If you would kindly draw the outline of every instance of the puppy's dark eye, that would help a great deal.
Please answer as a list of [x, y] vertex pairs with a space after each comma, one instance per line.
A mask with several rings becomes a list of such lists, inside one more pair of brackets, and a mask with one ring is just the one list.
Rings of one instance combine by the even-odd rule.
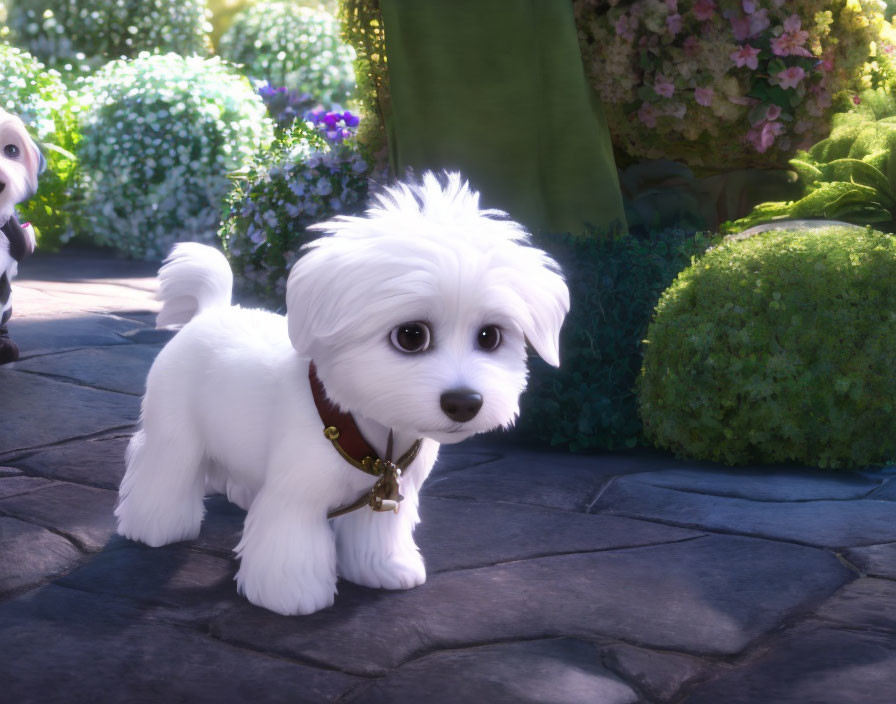
[[13, 144], [8, 144], [4, 146], [3, 151], [4, 155], [9, 158], [16, 158], [19, 156], [20, 152], [19, 148]]
[[499, 347], [502, 338], [500, 328], [495, 325], [485, 325], [477, 332], [477, 346], [484, 351], [493, 351]]
[[407, 322], [397, 326], [391, 331], [390, 338], [393, 345], [401, 351], [409, 353], [423, 352], [429, 347], [431, 338], [429, 328], [425, 323], [419, 322]]

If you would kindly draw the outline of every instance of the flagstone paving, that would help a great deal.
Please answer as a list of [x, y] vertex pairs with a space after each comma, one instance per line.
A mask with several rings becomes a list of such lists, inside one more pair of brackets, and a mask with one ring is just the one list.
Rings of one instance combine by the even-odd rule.
[[154, 550], [115, 536], [112, 514], [128, 436], [137, 421], [146, 372], [170, 333], [153, 330], [154, 267], [84, 252], [28, 259], [14, 287], [11, 333], [23, 352], [20, 362], [0, 368], [0, 652], [0, 702], [407, 702], [783, 703], [892, 704], [896, 690], [896, 472], [892, 467], [849, 474], [790, 467], [729, 468], [678, 460], [650, 451], [580, 456], [527, 449], [506, 437], [476, 439], [445, 449], [424, 489], [417, 537], [430, 574], [425, 585], [406, 592], [372, 590], [341, 582], [335, 606], [308, 617], [283, 617], [252, 606], [235, 594], [233, 551], [245, 513], [220, 497], [207, 498], [208, 514], [199, 539]]

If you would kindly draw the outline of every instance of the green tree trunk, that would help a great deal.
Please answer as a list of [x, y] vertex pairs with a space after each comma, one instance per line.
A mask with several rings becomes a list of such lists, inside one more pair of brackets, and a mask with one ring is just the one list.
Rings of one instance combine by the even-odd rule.
[[482, 194], [485, 206], [500, 208], [535, 231], [584, 233], [590, 225], [599, 232], [617, 233], [625, 230], [625, 219], [610, 139], [603, 111], [584, 75], [571, 4], [568, 0], [381, 0], [392, 109], [385, 126], [392, 166], [400, 176], [408, 169], [460, 170]]

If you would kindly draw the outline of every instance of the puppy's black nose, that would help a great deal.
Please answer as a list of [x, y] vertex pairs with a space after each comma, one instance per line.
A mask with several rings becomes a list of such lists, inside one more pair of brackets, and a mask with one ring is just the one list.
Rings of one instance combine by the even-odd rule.
[[453, 420], [459, 422], [465, 422], [470, 420], [476, 416], [481, 407], [483, 402], [482, 395], [470, 389], [456, 389], [445, 392], [441, 395], [440, 404], [442, 409], [447, 416]]

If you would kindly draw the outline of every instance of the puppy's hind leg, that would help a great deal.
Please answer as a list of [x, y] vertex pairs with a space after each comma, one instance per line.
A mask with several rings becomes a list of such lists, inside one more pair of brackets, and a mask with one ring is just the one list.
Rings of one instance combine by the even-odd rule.
[[143, 428], [132, 437], [126, 453], [126, 472], [119, 489], [119, 502], [115, 512], [118, 522], [118, 534], [154, 547], [180, 541], [193, 539], [198, 536], [204, 512], [203, 501], [205, 477], [202, 449], [194, 435], [184, 429], [166, 428], [167, 433], [157, 428]]

